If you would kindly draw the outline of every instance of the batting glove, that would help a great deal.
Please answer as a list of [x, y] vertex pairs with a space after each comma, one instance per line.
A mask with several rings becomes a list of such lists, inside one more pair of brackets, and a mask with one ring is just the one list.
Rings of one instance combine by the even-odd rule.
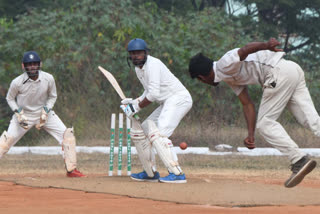
[[126, 115], [127, 117], [131, 118], [137, 113], [140, 111], [140, 108], [137, 102], [137, 105], [133, 104], [124, 105], [120, 105], [120, 107]]
[[132, 98], [126, 98], [122, 100], [121, 103], [123, 105], [125, 105], [132, 104], [133, 100]]
[[134, 99], [130, 98], [126, 98], [122, 100], [121, 103], [121, 104], [126, 105], [131, 104], [135, 106], [138, 106], [138, 104], [140, 101], [138, 98]]

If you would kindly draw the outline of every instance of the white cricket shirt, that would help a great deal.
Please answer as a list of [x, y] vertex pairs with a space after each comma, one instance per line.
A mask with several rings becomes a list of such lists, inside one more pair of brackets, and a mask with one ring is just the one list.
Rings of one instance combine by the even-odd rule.
[[282, 58], [285, 53], [283, 52], [275, 52], [267, 50], [259, 51], [253, 54], [249, 54], [245, 60], [241, 61], [238, 53], [239, 47], [228, 52], [218, 61], [213, 63], [213, 67], [215, 75], [215, 82], [225, 81], [233, 90], [238, 96], [244, 88], [248, 85], [253, 84], [260, 84], [262, 87], [270, 74], [270, 69], [276, 66], [277, 64]]
[[6, 99], [10, 107], [13, 111], [21, 107], [24, 111], [26, 115], [35, 115], [39, 116], [43, 107], [46, 106], [51, 109], [54, 105], [57, 98], [56, 87], [54, 77], [50, 74], [43, 71], [39, 71], [39, 75], [37, 80], [28, 79], [28, 75], [24, 71], [24, 73], [17, 77], [11, 82], [10, 87], [8, 91]]
[[145, 96], [149, 101], [153, 102], [155, 101], [159, 103], [163, 102], [171, 96], [178, 93], [189, 93], [183, 85], [170, 71], [160, 60], [152, 56], [148, 55], [147, 60], [144, 65], [141, 69], [139, 67], [135, 67], [136, 74], [138, 78], [143, 86], [145, 91], [144, 92], [140, 99], [143, 99]]

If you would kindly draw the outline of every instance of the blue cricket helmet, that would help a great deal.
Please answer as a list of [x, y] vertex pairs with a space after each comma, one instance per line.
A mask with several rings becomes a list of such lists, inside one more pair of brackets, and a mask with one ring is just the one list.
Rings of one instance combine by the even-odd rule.
[[127, 50], [130, 52], [130, 51], [134, 51], [141, 50], [147, 51], [149, 50], [147, 46], [147, 44], [144, 40], [139, 38], [134, 38], [136, 39], [132, 39], [128, 44]]
[[25, 52], [23, 56], [22, 63], [38, 62], [41, 62], [41, 60], [38, 54], [34, 51], [28, 51], [26, 52]]

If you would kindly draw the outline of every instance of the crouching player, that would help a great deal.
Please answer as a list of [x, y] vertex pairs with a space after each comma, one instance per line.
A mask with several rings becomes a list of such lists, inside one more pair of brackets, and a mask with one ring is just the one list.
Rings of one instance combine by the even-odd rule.
[[9, 151], [9, 149], [17, 143], [26, 133], [29, 130], [34, 126], [38, 129], [44, 129], [56, 139], [62, 146], [64, 153], [65, 164], [68, 177], [85, 177], [76, 167], [76, 142], [73, 131], [73, 128], [67, 128], [64, 124], [52, 109], [57, 98], [55, 81], [52, 75], [40, 70], [42, 64], [39, 55], [34, 51], [29, 51], [24, 53], [22, 61], [22, 68], [25, 72], [12, 81], [6, 97], [8, 104], [14, 113], [10, 122], [8, 130], [3, 132], [0, 138], [0, 158]]
[[[137, 76], [144, 88], [144, 93], [138, 98], [133, 100], [129, 98], [122, 100], [122, 108], [128, 117], [132, 118], [133, 123], [131, 131], [131, 139], [135, 144], [139, 158], [145, 171], [131, 175], [132, 179], [140, 181], [162, 182], [169, 183], [186, 183], [187, 181], [184, 173], [179, 165], [177, 156], [174, 151], [172, 142], [169, 138], [182, 119], [192, 107], [192, 98], [188, 91], [182, 84], [160, 60], [149, 55], [147, 45], [145, 41], [137, 38], [130, 41], [128, 45], [129, 58], [134, 65]], [[156, 102], [160, 104], [147, 119], [143, 122], [141, 127], [137, 122], [133, 116], [143, 108], [147, 106], [152, 102]], [[153, 147], [168, 170], [169, 175], [162, 178], [156, 170], [155, 161], [155, 155]]]

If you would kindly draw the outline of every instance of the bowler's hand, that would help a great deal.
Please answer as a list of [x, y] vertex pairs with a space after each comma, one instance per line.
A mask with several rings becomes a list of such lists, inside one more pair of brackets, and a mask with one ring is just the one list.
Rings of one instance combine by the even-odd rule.
[[271, 51], [278, 52], [283, 51], [283, 49], [281, 49], [275, 48], [280, 45], [282, 44], [274, 38], [270, 38], [268, 42], [267, 43], [267, 49]]
[[255, 147], [254, 137], [252, 137], [248, 136], [248, 137], [244, 139], [244, 145], [249, 149], [254, 149]]

